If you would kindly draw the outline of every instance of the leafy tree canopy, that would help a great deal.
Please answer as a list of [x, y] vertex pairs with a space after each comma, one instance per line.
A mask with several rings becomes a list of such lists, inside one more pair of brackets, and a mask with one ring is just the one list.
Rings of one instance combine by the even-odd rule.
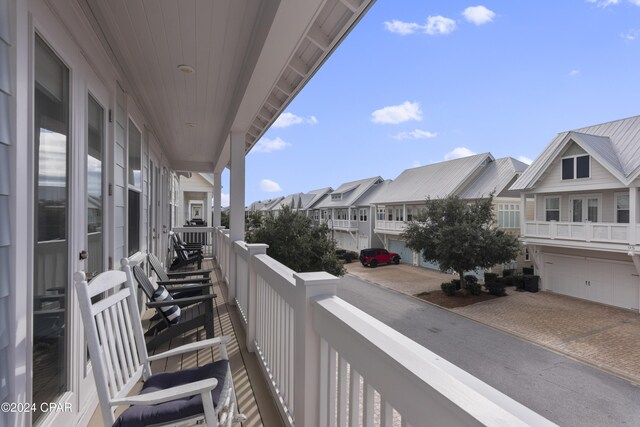
[[402, 236], [406, 241], [409, 248], [421, 253], [424, 259], [429, 262], [438, 263], [442, 271], [452, 270], [458, 273], [462, 284], [464, 272], [489, 267], [515, 259], [520, 249], [518, 241], [516, 237], [495, 226], [493, 214], [493, 194], [489, 197], [473, 203], [469, 203], [455, 196], [439, 199], [427, 199], [426, 210], [413, 221], [408, 224]]
[[342, 276], [345, 272], [341, 262], [337, 259], [335, 242], [330, 238], [326, 224], [319, 226], [314, 226], [308, 217], [295, 211], [288, 207], [284, 207], [280, 212], [277, 217], [269, 215], [265, 216], [258, 227], [250, 229], [246, 236], [246, 241], [250, 243], [265, 243], [269, 245], [267, 254], [297, 272], [325, 271], [336, 276]]

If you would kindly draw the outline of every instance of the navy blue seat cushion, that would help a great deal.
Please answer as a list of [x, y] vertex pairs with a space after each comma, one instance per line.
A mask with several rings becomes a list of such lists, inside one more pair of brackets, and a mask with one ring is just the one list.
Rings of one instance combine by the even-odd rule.
[[[154, 405], [140, 405], [128, 407], [115, 422], [113, 427], [137, 427], [156, 424], [167, 423], [203, 413], [202, 396], [198, 395], [188, 397]], [[217, 407], [228, 367], [228, 360], [221, 360], [200, 367], [174, 372], [159, 373], [151, 376], [144, 384], [140, 394], [157, 391], [209, 378], [216, 378], [218, 382], [217, 386], [212, 390], [213, 406]]]

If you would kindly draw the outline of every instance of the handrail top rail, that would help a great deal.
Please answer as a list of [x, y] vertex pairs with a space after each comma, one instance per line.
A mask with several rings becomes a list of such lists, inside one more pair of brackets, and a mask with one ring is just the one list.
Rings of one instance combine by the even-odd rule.
[[174, 227], [173, 226], [172, 231], [177, 232], [215, 232], [217, 229], [214, 227], [191, 226], [185, 227], [187, 226], [182, 226], [180, 227]]
[[[390, 397], [396, 394], [388, 392], [383, 398], [403, 414], [409, 415], [409, 423], [414, 422], [424, 416], [425, 404], [430, 403], [423, 399], [424, 393], [435, 393], [433, 402], [449, 416], [453, 415], [456, 407], [466, 412], [467, 417], [460, 413], [457, 419], [463, 425], [512, 426], [555, 426], [555, 424], [483, 382], [385, 324], [336, 296], [320, 296], [311, 299], [314, 306], [314, 324], [318, 333], [362, 375], [382, 395], [387, 390], [403, 388], [406, 392], [395, 401], [390, 401]], [[382, 372], [374, 360], [377, 354], [391, 372]], [[406, 399], [406, 395], [416, 392], [416, 399]], [[452, 405], [445, 408], [443, 401], [449, 401]], [[362, 352], [362, 345], [366, 346], [366, 352]], [[350, 353], [357, 356], [350, 358]], [[377, 376], [379, 383], [374, 383]]]

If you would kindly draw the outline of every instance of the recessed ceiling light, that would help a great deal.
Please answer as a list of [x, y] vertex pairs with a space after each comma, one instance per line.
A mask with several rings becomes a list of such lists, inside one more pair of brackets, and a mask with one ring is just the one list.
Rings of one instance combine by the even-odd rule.
[[181, 71], [187, 74], [190, 74], [195, 72], [195, 69], [191, 66], [184, 64], [180, 64], [177, 68]]
[[185, 125], [189, 127], [195, 127], [196, 125], [195, 123], [191, 122], [186, 122]]

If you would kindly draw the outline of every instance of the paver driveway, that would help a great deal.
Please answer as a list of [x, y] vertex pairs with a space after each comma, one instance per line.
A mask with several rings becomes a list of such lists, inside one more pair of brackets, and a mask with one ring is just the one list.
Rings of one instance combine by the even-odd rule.
[[[536, 293], [518, 292], [509, 287], [507, 298], [499, 298], [451, 310], [457, 313], [585, 362], [621, 376], [640, 384], [640, 314], [626, 310], [552, 293], [542, 292]], [[383, 266], [374, 269], [363, 267], [358, 263], [346, 264], [348, 272], [360, 278], [409, 295], [439, 289], [441, 282], [451, 280], [452, 276], [445, 273], [407, 265]]]

